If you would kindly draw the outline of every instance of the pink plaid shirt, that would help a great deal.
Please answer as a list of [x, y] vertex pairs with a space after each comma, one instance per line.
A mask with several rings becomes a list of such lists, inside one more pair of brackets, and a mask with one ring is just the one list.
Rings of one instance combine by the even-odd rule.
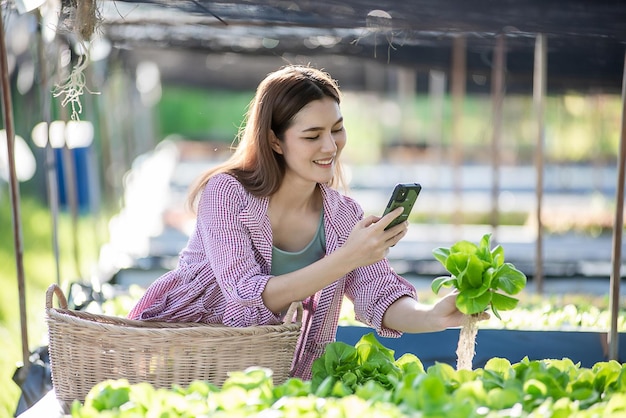
[[[178, 266], [155, 281], [127, 316], [134, 319], [168, 321], [217, 323], [240, 327], [281, 323], [281, 316], [273, 313], [264, 305], [261, 295], [267, 282], [271, 278], [272, 232], [267, 212], [269, 199], [252, 196], [232, 175], [220, 174], [210, 179], [200, 199], [195, 230], [180, 255]], [[393, 271], [386, 259], [369, 266], [358, 268], [310, 297], [304, 300], [303, 331], [298, 343], [293, 361], [293, 376], [310, 379], [312, 362], [322, 354], [326, 345], [335, 339], [341, 304], [344, 294], [353, 302], [357, 319], [375, 329], [381, 337], [399, 337], [401, 332], [383, 327], [382, 320], [385, 311], [395, 300], [405, 295], [417, 298], [414, 287]], [[364, 215], [359, 203], [322, 184], [324, 210], [324, 225], [326, 240], [326, 253], [330, 254], [344, 244], [354, 226]]]

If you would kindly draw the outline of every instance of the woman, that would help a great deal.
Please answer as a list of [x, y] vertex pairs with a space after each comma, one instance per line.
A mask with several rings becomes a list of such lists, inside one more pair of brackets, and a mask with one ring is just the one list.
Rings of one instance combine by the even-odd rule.
[[309, 379], [313, 362], [335, 338], [342, 299], [346, 296], [353, 301], [357, 319], [374, 328], [382, 337], [398, 337], [403, 332], [430, 332], [461, 325], [463, 316], [455, 307], [455, 294], [450, 294], [432, 306], [419, 303], [413, 286], [393, 271], [385, 257], [389, 249], [405, 236], [408, 226], [406, 221], [385, 231], [385, 227], [402, 212], [400, 208], [384, 217], [363, 216], [363, 211], [357, 202], [339, 193], [334, 187], [341, 184], [339, 157], [346, 143], [346, 134], [340, 109], [340, 94], [337, 84], [324, 72], [305, 66], [287, 66], [267, 76], [260, 84], [248, 110], [245, 126], [240, 132], [238, 147], [229, 160], [203, 174], [191, 191], [190, 202], [197, 212], [196, 227], [180, 257], [178, 266], [153, 283], [128, 316], [134, 319], [220, 323], [231, 326], [249, 326], [281, 323], [283, 314], [293, 301], [304, 301], [303, 330], [297, 347], [292, 370], [294, 376]]

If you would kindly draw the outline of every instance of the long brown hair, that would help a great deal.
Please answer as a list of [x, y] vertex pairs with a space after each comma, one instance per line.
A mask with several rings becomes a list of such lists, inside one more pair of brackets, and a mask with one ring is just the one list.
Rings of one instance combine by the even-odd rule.
[[[249, 192], [257, 196], [269, 196], [277, 191], [284, 177], [285, 167], [283, 156], [273, 151], [270, 140], [272, 133], [281, 141], [286, 130], [291, 126], [294, 116], [305, 106], [312, 101], [330, 97], [340, 104], [340, 91], [337, 83], [326, 72], [306, 66], [290, 65], [269, 74], [258, 86], [254, 97], [250, 103], [242, 125], [237, 136], [238, 144], [235, 151], [227, 161], [204, 172], [190, 189], [188, 204], [193, 210], [203, 189], [211, 177], [219, 173], [228, 173], [236, 177]], [[344, 185], [340, 165], [338, 161], [330, 186]]]

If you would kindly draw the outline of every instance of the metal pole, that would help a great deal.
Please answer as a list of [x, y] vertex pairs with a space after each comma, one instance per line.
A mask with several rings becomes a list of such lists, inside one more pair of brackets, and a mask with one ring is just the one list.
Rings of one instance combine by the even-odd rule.
[[535, 276], [536, 290], [538, 294], [543, 294], [543, 235], [542, 212], [543, 189], [544, 153], [544, 116], [546, 85], [547, 59], [546, 52], [547, 44], [545, 36], [538, 33], [535, 44], [533, 88], [533, 98], [536, 116], [537, 126], [537, 137], [535, 153], [536, 183], [536, 229]]
[[613, 231], [612, 266], [612, 274], [610, 278], [610, 299], [609, 303], [610, 307], [611, 317], [610, 331], [608, 336], [609, 354], [609, 359], [618, 360], [618, 346], [619, 338], [617, 327], [619, 308], [620, 287], [621, 273], [621, 249], [622, 245], [624, 198], [625, 167], [626, 161], [626, 54], [625, 52], [622, 87], [622, 111], [621, 132], [619, 152], [618, 174], [616, 194], [616, 208]]
[[462, 176], [463, 142], [461, 137], [462, 127], [463, 105], [466, 87], [466, 39], [462, 35], [454, 38], [453, 42], [451, 91], [452, 97], [452, 138], [451, 142], [452, 148], [453, 176], [453, 187], [455, 200], [453, 221], [457, 233], [459, 233], [459, 227], [463, 223], [462, 208]]
[[429, 107], [431, 108], [432, 128], [430, 135], [430, 146], [436, 151], [435, 164], [435, 169], [434, 178], [438, 180], [433, 184], [439, 192], [435, 194], [436, 201], [434, 205], [439, 205], [441, 201], [443, 182], [440, 180], [443, 178], [442, 173], [444, 158], [443, 152], [444, 148], [443, 140], [444, 112], [445, 84], [445, 72], [432, 70], [429, 73], [429, 98], [430, 102]]
[[58, 240], [58, 212], [59, 214], [57, 175], [54, 151], [51, 145], [49, 135], [49, 131], [51, 119], [50, 92], [48, 88], [48, 80], [45, 51], [45, 46], [42, 34], [43, 24], [41, 13], [37, 8], [38, 28], [38, 53], [40, 70], [42, 110], [42, 115], [47, 127], [48, 137], [44, 151], [45, 155], [46, 181], [49, 205], [50, 206], [52, 223], [52, 243], [55, 260], [56, 283], [60, 286], [60, 258]]
[[[74, 152], [68, 146], [66, 141], [61, 149], [63, 165], [65, 192], [66, 200], [70, 211], [72, 223], [73, 259], [74, 263], [75, 273], [78, 278], [82, 279], [80, 257], [80, 245], [78, 237], [78, 231], [79, 227], [78, 220], [78, 203], [77, 176], [74, 156]], [[63, 107], [60, 112], [64, 115], [63, 120], [66, 121], [66, 113]]]
[[499, 176], [500, 166], [501, 130], [502, 132], [502, 109], [504, 101], [504, 83], [505, 61], [505, 34], [499, 34], [497, 38], [494, 53], [494, 60], [492, 70], [492, 112], [493, 116], [492, 147], [492, 187], [491, 194], [492, 200], [491, 223], [494, 241], [497, 241], [497, 228], [499, 224], [499, 206], [500, 180]]
[[[65, 188], [65, 196], [67, 205], [70, 211], [72, 223], [73, 258], [76, 277], [82, 279], [80, 260], [80, 252], [78, 240], [78, 209], [77, 180], [75, 163], [74, 158], [74, 152], [68, 147], [67, 140], [67, 129], [65, 129], [63, 146], [61, 149], [61, 158], [63, 169], [63, 184]], [[59, 109], [61, 115], [61, 119], [67, 124], [69, 117], [66, 106], [61, 105]]]
[[23, 248], [20, 213], [19, 184], [17, 179], [14, 155], [15, 151], [15, 135], [13, 123], [13, 116], [11, 94], [9, 79], [8, 64], [2, 10], [0, 6], [0, 69], [2, 81], [2, 104], [5, 129], [6, 128], [9, 173], [9, 181], [12, 206], [13, 224], [13, 232], [15, 251], [20, 311], [20, 316], [22, 339], [22, 351], [24, 367], [28, 367], [30, 354], [29, 349], [27, 323], [26, 317], [25, 284], [23, 262]]

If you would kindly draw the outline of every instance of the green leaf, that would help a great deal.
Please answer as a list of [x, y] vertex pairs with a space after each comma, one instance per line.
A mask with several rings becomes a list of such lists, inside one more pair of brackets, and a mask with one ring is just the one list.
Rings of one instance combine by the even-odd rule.
[[510, 379], [514, 377], [515, 373], [509, 360], [504, 358], [495, 357], [488, 360], [484, 366], [484, 370], [493, 372], [500, 376], [502, 380]]
[[230, 388], [221, 390], [219, 397], [216, 398], [217, 407], [226, 410], [235, 410], [242, 407], [247, 404], [248, 400], [248, 392], [243, 388], [236, 386], [231, 386]]
[[518, 294], [526, 285], [527, 279], [524, 273], [515, 268], [511, 263], [505, 263], [499, 267], [494, 275], [493, 282], [497, 289], [501, 290], [510, 295]]
[[315, 390], [315, 395], [319, 397], [326, 397], [330, 395], [332, 391], [335, 381], [335, 377], [328, 375]]
[[519, 301], [518, 299], [502, 294], [493, 292], [492, 295], [491, 305], [494, 310], [503, 311], [510, 310], [514, 309], [517, 305]]
[[336, 341], [326, 345], [324, 353], [312, 363], [312, 375], [311, 384], [314, 391], [319, 387], [327, 376], [338, 376], [347, 371], [355, 369], [358, 365], [358, 355], [355, 347], [340, 341]]
[[202, 396], [208, 396], [209, 393], [214, 392], [218, 392], [220, 387], [208, 381], [203, 381], [197, 380], [192, 382], [185, 388], [183, 388], [185, 393], [193, 393], [198, 394]]
[[571, 418], [580, 414], [576, 414], [580, 411], [580, 404], [571, 400], [568, 398], [561, 398], [554, 401], [551, 398], [545, 401], [538, 407], [547, 410], [551, 410], [550, 414], [551, 418]]
[[509, 388], [505, 389], [499, 388], [494, 388], [489, 391], [487, 395], [487, 406], [495, 410], [502, 410], [513, 407], [516, 403], [521, 403], [523, 399], [523, 392], [518, 390]]
[[586, 401], [591, 401], [587, 406], [595, 402], [599, 399], [599, 395], [596, 391], [591, 388], [581, 388], [572, 390], [569, 396], [571, 400]]
[[451, 276], [441, 276], [434, 279], [431, 284], [431, 288], [434, 293], [437, 294], [441, 288], [442, 287], [448, 287], [452, 286], [457, 287], [457, 280], [455, 277]]
[[432, 252], [435, 258], [436, 259], [444, 266], [446, 265], [446, 261], [450, 253], [450, 249], [449, 248], [439, 247], [440, 248], [435, 248]]
[[405, 375], [411, 373], [419, 374], [425, 372], [423, 364], [419, 358], [415, 355], [411, 353], [405, 353], [399, 358], [395, 361], [395, 365], [400, 368]]
[[500, 246], [502, 245], [498, 245], [491, 250], [492, 266], [496, 268], [501, 266], [504, 262], [504, 249]]
[[609, 389], [613, 392], [622, 393], [626, 393], [626, 364], [624, 364], [621, 371], [616, 379], [608, 385], [608, 389]]
[[611, 396], [606, 405], [604, 411], [607, 416], [619, 416], [618, 414], [624, 415], [626, 412], [626, 394], [622, 393], [616, 393]]
[[450, 365], [446, 363], [436, 362], [426, 370], [426, 374], [436, 376], [443, 381], [449, 382], [454, 381], [458, 381], [458, 372]]
[[451, 253], [446, 261], [445, 268], [454, 276], [456, 276], [459, 281], [459, 285], [463, 287], [463, 279], [462, 277], [467, 269], [470, 255], [462, 253]]
[[483, 282], [483, 273], [485, 269], [485, 265], [484, 264], [479, 257], [475, 255], [471, 255], [468, 261], [466, 271], [466, 276], [470, 287], [474, 288], [478, 288], [482, 286]]
[[495, 316], [500, 320], [502, 320], [502, 318], [497, 308], [492, 305], [490, 305], [492, 311]]
[[242, 371], [234, 371], [229, 373], [229, 376], [222, 385], [222, 389], [226, 389], [232, 386], [238, 386], [243, 388], [249, 390], [263, 386], [267, 386], [272, 380], [272, 372], [270, 369], [257, 367], [253, 367]]
[[273, 391], [274, 397], [277, 399], [287, 396], [291, 397], [304, 396], [308, 396], [311, 392], [311, 385], [310, 381], [304, 381], [299, 378], [294, 378], [290, 378], [280, 385], [275, 387]]
[[463, 382], [459, 387], [454, 393], [454, 397], [458, 400], [464, 402], [468, 402], [472, 401], [476, 405], [485, 405], [487, 398], [487, 393], [484, 388], [483, 383], [479, 380], [472, 380], [474, 381]]
[[603, 392], [617, 379], [623, 371], [622, 366], [620, 363], [614, 360], [603, 362], [595, 363], [592, 369], [595, 374], [594, 386], [598, 391]]
[[[146, 411], [150, 410], [156, 402], [154, 398], [158, 398], [157, 391], [152, 385], [146, 382], [142, 382], [135, 384], [131, 385], [131, 390], [129, 396], [130, 403], [135, 403], [135, 409], [140, 410], [142, 409]], [[181, 393], [181, 397], [185, 395]]]
[[463, 313], [469, 315], [479, 313], [485, 311], [489, 305], [491, 301], [493, 293], [489, 291], [482, 294], [476, 297], [468, 297], [466, 292], [461, 291], [456, 299], [456, 305], [459, 310]]
[[574, 379], [572, 379], [571, 386], [571, 390], [582, 389], [586, 388], [593, 389], [594, 387], [594, 374], [591, 370], [587, 369], [583, 369], [578, 373], [576, 374]]
[[373, 358], [378, 357], [386, 360], [390, 362], [395, 362], [394, 351], [386, 347], [379, 342], [374, 335], [375, 334], [371, 332], [362, 336], [360, 340], [354, 345], [359, 355], [359, 362], [364, 363], [372, 360]]
[[392, 395], [392, 402], [406, 406], [413, 410], [416, 410], [420, 408], [420, 401], [415, 390], [427, 376], [425, 374], [413, 375], [408, 374], [403, 376], [394, 389]]
[[466, 240], [462, 240], [455, 243], [450, 249], [450, 253], [458, 253], [470, 255], [471, 254], [475, 254], [478, 250], [478, 245]]
[[471, 288], [477, 288], [481, 286], [483, 282], [483, 273], [487, 265], [474, 254], [470, 254], [454, 253], [448, 258], [446, 266], [449, 272], [457, 278], [457, 287], [459, 290], [463, 290]]
[[380, 401], [387, 401], [390, 396], [391, 396], [391, 392], [386, 390], [380, 383], [373, 380], [369, 380], [363, 384], [356, 387], [355, 392], [356, 395], [371, 402]]
[[351, 372], [347, 372], [342, 376], [341, 380], [347, 387], [352, 388], [357, 384], [357, 377], [355, 373]]
[[463, 292], [467, 298], [476, 298], [481, 296], [485, 293], [490, 291], [490, 286], [491, 282], [489, 281], [484, 281], [480, 287], [476, 288], [468, 288], [464, 290], [463, 291]]
[[116, 409], [129, 401], [130, 385], [128, 381], [124, 379], [118, 380], [108, 380], [95, 385], [86, 396], [85, 403], [99, 411]]
[[490, 288], [492, 285], [493, 279], [496, 271], [497, 270], [490, 266], [483, 271], [482, 282], [487, 284]]
[[545, 398], [548, 393], [548, 389], [544, 383], [537, 379], [528, 379], [524, 384], [523, 388], [525, 392], [534, 398]]
[[347, 396], [353, 394], [353, 389], [341, 381], [337, 381], [333, 386], [330, 395], [336, 397], [342, 397]]
[[448, 401], [450, 397], [447, 393], [444, 382], [439, 377], [430, 375], [421, 375], [424, 376], [416, 392], [418, 403], [426, 413], [432, 412], [441, 411], [443, 407]]
[[492, 263], [491, 245], [490, 242], [491, 238], [491, 234], [485, 234], [481, 239], [478, 246], [477, 256], [482, 260], [488, 265], [491, 265]]

